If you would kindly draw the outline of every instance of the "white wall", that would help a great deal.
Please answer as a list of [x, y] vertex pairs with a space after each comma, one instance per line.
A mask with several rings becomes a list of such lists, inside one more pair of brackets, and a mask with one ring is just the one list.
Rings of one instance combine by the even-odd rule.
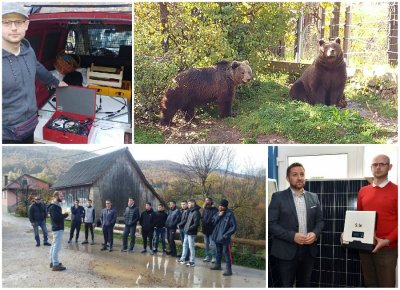
[[[286, 170], [289, 165], [288, 157], [295, 157], [290, 161], [295, 162], [297, 157], [304, 156], [332, 155], [337, 154], [347, 154], [347, 175], [342, 172], [337, 172], [337, 176], [343, 179], [345, 174], [349, 178], [363, 178], [371, 176], [370, 167], [371, 161], [374, 156], [378, 154], [385, 154], [389, 156], [393, 165], [393, 169], [389, 173], [389, 179], [397, 184], [398, 156], [398, 150], [396, 145], [335, 145], [337, 146], [331, 145], [287, 145], [283, 146], [279, 146], [277, 159], [279, 180], [278, 182], [279, 190], [283, 190], [289, 186], [286, 180]], [[308, 178], [307, 172], [315, 175], [315, 172], [324, 168], [331, 170], [330, 164], [315, 164], [313, 168], [308, 165], [309, 168], [305, 168], [306, 178]], [[334, 168], [331, 169], [334, 173]]]

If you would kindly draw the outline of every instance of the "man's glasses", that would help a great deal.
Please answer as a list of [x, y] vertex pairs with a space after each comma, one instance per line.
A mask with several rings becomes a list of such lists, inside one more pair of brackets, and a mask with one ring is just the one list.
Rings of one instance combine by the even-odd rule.
[[371, 166], [375, 168], [379, 167], [383, 167], [389, 165], [389, 163], [372, 163]]
[[111, 204], [108, 202], [106, 202], [106, 204]]
[[26, 22], [26, 20], [16, 20], [14, 21], [2, 21], [2, 25], [8, 28], [11, 28], [12, 26], [13, 23], [17, 29], [18, 28], [19, 28], [23, 26]]

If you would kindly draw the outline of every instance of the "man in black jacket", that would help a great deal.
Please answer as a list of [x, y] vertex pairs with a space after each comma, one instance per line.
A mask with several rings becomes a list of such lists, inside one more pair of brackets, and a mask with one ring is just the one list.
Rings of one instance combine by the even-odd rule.
[[271, 247], [271, 255], [277, 258], [281, 281], [281, 287], [289, 288], [296, 284], [296, 287], [310, 287], [312, 271], [315, 258], [318, 254], [317, 240], [324, 226], [323, 216], [319, 200], [315, 193], [309, 192], [304, 189], [305, 181], [305, 168], [299, 163], [293, 163], [287, 169], [286, 178], [290, 185], [288, 189], [274, 193], [268, 208], [268, 231], [272, 238]]
[[75, 229], [76, 229], [76, 235], [75, 242], [78, 243], [79, 235], [81, 227], [81, 225], [84, 219], [85, 213], [84, 209], [83, 207], [79, 205], [79, 200], [75, 200], [74, 206], [71, 207], [71, 226], [70, 235], [68, 243], [71, 243], [72, 239], [73, 238]]
[[161, 235], [161, 240], [163, 252], [166, 252], [165, 233], [165, 223], [167, 219], [168, 216], [166, 212], [163, 204], [159, 204], [158, 206], [158, 210], [155, 214], [153, 219], [154, 225], [155, 235], [153, 251], [157, 253], [158, 249], [159, 238]]
[[[196, 203], [195, 199], [189, 199], [188, 202], [189, 212], [187, 220], [184, 227], [185, 235], [183, 247], [183, 252], [181, 258], [177, 261], [182, 264], [186, 264], [186, 266], [193, 267], [195, 266], [195, 241], [201, 217], [199, 210], [200, 208]], [[184, 260], [187, 254], [189, 247], [190, 249], [190, 259], [187, 264]]]
[[[186, 223], [189, 212], [187, 200], [181, 202], [181, 217], [180, 221], [178, 225], [180, 235], [180, 239], [183, 247], [185, 234], [184, 227]], [[186, 256], [184, 260], [187, 261], [189, 261], [190, 251], [189, 249]], [[177, 255], [180, 257], [183, 254], [181, 253]]]
[[[204, 235], [205, 253], [205, 258], [202, 260], [205, 262], [210, 262], [215, 263], [216, 259], [216, 253], [215, 244], [211, 239], [211, 235], [213, 231], [214, 227], [213, 222], [213, 216], [218, 212], [217, 208], [213, 206], [213, 200], [211, 197], [207, 197], [205, 200], [203, 207], [202, 220], [202, 231]], [[210, 251], [210, 246], [211, 248], [211, 254]]]
[[57, 191], [53, 193], [54, 201], [49, 205], [48, 209], [50, 216], [52, 226], [53, 240], [52, 245], [50, 251], [50, 266], [53, 271], [62, 271], [66, 269], [59, 261], [58, 256], [62, 245], [62, 241], [64, 230], [64, 218], [68, 217], [68, 213], [62, 214], [62, 210], [61, 205], [64, 198], [63, 193]]
[[142, 228], [142, 232], [143, 244], [144, 249], [140, 252], [142, 253], [146, 253], [147, 251], [147, 240], [148, 238], [149, 242], [150, 253], [153, 254], [152, 246], [153, 236], [154, 224], [153, 220], [154, 212], [151, 203], [147, 202], [145, 211], [142, 212], [140, 218], [140, 224]]
[[214, 215], [213, 219], [214, 229], [211, 238], [216, 244], [217, 254], [215, 266], [209, 269], [214, 270], [222, 270], [221, 265], [222, 257], [222, 253], [224, 253], [226, 264], [226, 269], [223, 275], [226, 276], [232, 276], [232, 255], [230, 243], [231, 241], [231, 237], [236, 230], [237, 225], [235, 217], [232, 211], [228, 209], [228, 201], [225, 199], [221, 199], [218, 209], [219, 210], [218, 214]]
[[[135, 205], [135, 201], [134, 198], [129, 198], [128, 201], [128, 206], [127, 206], [124, 214], [124, 218], [125, 226], [123, 234], [123, 247], [120, 252], [128, 252], [126, 251], [132, 252], [135, 245], [135, 238], [137, 222], [139, 221], [140, 216], [138, 207]], [[129, 234], [131, 237], [130, 246], [128, 251], [127, 245], [128, 243], [128, 238]]]
[[169, 244], [170, 250], [167, 254], [172, 256], [175, 257], [177, 256], [177, 253], [175, 241], [175, 235], [178, 223], [179, 223], [180, 219], [180, 212], [176, 206], [176, 202], [175, 201], [171, 201], [169, 202], [170, 210], [166, 221], [167, 235], [167, 239]]
[[36, 242], [36, 247], [40, 247], [39, 227], [41, 227], [43, 234], [43, 239], [44, 243], [43, 244], [47, 246], [51, 246], [51, 245], [48, 241], [48, 232], [46, 224], [46, 220], [47, 212], [45, 204], [41, 202], [40, 196], [36, 196], [34, 199], [34, 204], [33, 202], [29, 208], [28, 213], [28, 214], [30, 222], [34, 229], [34, 235]]
[[102, 248], [101, 247], [101, 251], [106, 251], [108, 246], [109, 252], [113, 252], [113, 231], [117, 218], [117, 212], [116, 210], [112, 208], [112, 203], [110, 200], [106, 200], [106, 208], [103, 209], [101, 215], [100, 220], [102, 227], [104, 240], [104, 244]]

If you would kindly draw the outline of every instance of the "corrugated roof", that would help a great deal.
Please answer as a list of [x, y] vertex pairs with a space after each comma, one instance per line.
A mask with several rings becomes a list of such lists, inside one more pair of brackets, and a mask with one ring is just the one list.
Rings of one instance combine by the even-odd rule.
[[61, 188], [93, 184], [115, 161], [118, 158], [127, 152], [130, 155], [128, 148], [122, 148], [124, 149], [117, 150], [113, 152], [96, 157], [81, 161], [75, 164], [63, 175], [53, 184], [52, 188], [57, 189]]

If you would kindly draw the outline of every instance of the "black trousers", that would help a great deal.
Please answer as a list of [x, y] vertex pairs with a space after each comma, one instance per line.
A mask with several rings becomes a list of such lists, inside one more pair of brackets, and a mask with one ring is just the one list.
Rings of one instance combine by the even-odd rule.
[[103, 230], [104, 243], [104, 247], [107, 247], [107, 243], [110, 249], [113, 247], [113, 226], [109, 225], [110, 226], [103, 226], [102, 230]]
[[313, 267], [315, 259], [310, 255], [309, 246], [298, 246], [297, 252], [295, 258], [292, 260], [284, 260], [278, 259], [278, 266], [280, 274], [281, 280], [281, 286], [286, 288], [293, 287], [296, 281], [296, 287], [310, 287], [311, 277]]
[[72, 221], [71, 224], [70, 236], [70, 240], [72, 240], [72, 237], [73, 239], [75, 228], [76, 230], [76, 241], [78, 240], [81, 227], [82, 222], [80, 221]]
[[129, 249], [132, 251], [135, 245], [135, 242], [136, 224], [135, 224], [131, 226], [125, 226], [123, 234], [123, 249], [127, 249], [128, 243], [128, 239], [129, 235], [131, 236], [130, 245]]
[[93, 223], [85, 223], [85, 239], [87, 242], [88, 238], [88, 233], [90, 229], [92, 241], [94, 241], [94, 236]]
[[167, 238], [171, 253], [172, 256], [176, 256], [177, 254], [176, 246], [174, 238], [175, 237], [176, 229], [173, 229], [167, 228]]
[[143, 246], [145, 250], [147, 247], [147, 240], [149, 240], [149, 245], [150, 249], [152, 249], [153, 233], [153, 229], [151, 229], [148, 231], [146, 231], [142, 229]]

